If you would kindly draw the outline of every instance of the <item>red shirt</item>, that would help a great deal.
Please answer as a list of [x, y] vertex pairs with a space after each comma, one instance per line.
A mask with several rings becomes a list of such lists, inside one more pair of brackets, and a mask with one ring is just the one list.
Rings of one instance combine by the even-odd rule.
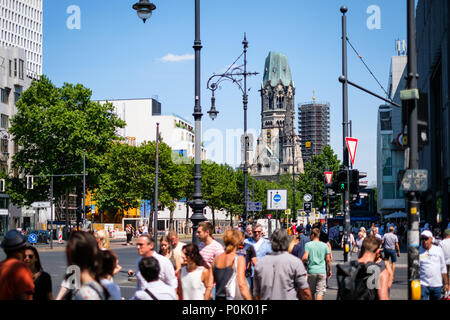
[[32, 295], [34, 291], [34, 282], [32, 273], [28, 266], [24, 263], [14, 258], [11, 258], [0, 262], [0, 300], [15, 300], [20, 298], [24, 294], [29, 294], [29, 300], [32, 300]]

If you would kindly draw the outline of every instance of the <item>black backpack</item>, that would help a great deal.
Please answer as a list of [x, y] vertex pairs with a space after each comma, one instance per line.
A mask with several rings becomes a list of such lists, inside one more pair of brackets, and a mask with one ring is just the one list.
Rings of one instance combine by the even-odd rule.
[[375, 274], [367, 271], [370, 266], [375, 266], [381, 270], [380, 266], [374, 263], [362, 264], [352, 260], [350, 263], [337, 265], [337, 273], [338, 289], [337, 300], [378, 300], [378, 296], [377, 289], [368, 289], [368, 282], [374, 281], [370, 278]]

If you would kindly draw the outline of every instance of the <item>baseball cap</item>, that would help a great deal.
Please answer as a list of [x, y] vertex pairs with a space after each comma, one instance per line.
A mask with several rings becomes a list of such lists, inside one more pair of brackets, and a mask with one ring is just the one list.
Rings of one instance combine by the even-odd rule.
[[15, 251], [22, 248], [26, 246], [26, 237], [20, 232], [14, 229], [7, 232], [0, 246], [4, 249], [5, 253], [7, 251], [12, 252], [10, 251]]
[[421, 237], [433, 238], [433, 236], [431, 232], [432, 231], [426, 230], [425, 230], [421, 233]]

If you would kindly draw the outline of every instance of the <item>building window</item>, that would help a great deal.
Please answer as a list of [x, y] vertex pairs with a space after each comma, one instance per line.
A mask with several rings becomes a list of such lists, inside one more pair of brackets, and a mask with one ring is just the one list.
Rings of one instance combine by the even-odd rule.
[[2, 138], [1, 141], [1, 153], [5, 154], [9, 154], [8, 149], [8, 139], [6, 138]]
[[8, 129], [8, 122], [9, 118], [8, 115], [2, 114], [1, 115], [1, 128], [6, 129]]
[[22, 93], [23, 88], [21, 86], [17, 86], [16, 84], [15, 89], [14, 95], [15, 101], [16, 104], [18, 100], [19, 100]]
[[395, 199], [395, 187], [393, 183], [383, 183], [383, 199]]
[[17, 63], [17, 59], [14, 59], [14, 77], [17, 77], [18, 66]]
[[23, 80], [24, 78], [24, 61], [20, 59], [19, 62], [19, 78]]
[[9, 98], [9, 89], [5, 89], [1, 88], [0, 91], [1, 91], [0, 96], [1, 94], [1, 102], [4, 103], [8, 104]]
[[380, 119], [381, 129], [382, 131], [389, 130], [389, 131], [392, 130], [391, 112], [389, 111], [387, 112], [380, 112]]
[[391, 145], [392, 135], [388, 134], [389, 135], [382, 135], [382, 164], [383, 176], [392, 176], [392, 156]]
[[12, 60], [9, 60], [9, 77], [12, 77]]

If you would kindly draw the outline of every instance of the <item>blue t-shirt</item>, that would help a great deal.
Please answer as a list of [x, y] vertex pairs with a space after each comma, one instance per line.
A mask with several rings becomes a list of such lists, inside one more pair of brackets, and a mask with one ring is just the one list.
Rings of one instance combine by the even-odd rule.
[[302, 259], [303, 256], [305, 251], [305, 246], [309, 241], [310, 243], [310, 238], [302, 234], [301, 236], [300, 234], [300, 240], [298, 244], [293, 248], [292, 253], [293, 255], [299, 257], [297, 258]]

